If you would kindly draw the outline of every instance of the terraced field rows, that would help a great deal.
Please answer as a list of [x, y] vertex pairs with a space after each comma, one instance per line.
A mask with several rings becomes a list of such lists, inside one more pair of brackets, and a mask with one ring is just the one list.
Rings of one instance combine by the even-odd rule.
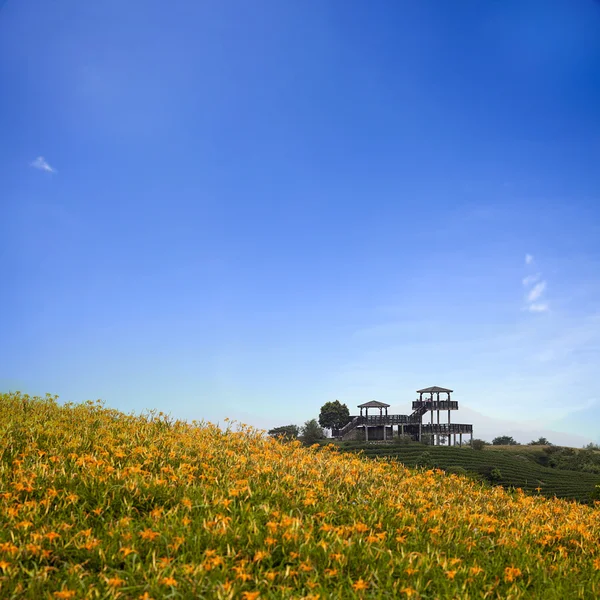
[[459, 467], [482, 476], [489, 482], [507, 487], [521, 488], [528, 493], [541, 494], [548, 497], [556, 497], [586, 502], [590, 501], [590, 494], [594, 492], [596, 485], [600, 485], [600, 475], [542, 467], [526, 456], [520, 456], [514, 453], [509, 455], [498, 452], [474, 451], [469, 448], [439, 447], [417, 445], [391, 446], [360, 444], [349, 444], [341, 446], [345, 451], [362, 452], [365, 456], [373, 458], [377, 457], [395, 459], [409, 467], [420, 466], [436, 467], [447, 470], [455, 467]]

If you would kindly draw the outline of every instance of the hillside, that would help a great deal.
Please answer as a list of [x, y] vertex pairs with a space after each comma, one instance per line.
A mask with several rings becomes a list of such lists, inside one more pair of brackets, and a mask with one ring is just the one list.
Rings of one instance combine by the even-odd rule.
[[340, 445], [343, 450], [354, 452], [363, 452], [368, 458], [381, 457], [396, 459], [407, 466], [413, 467], [418, 466], [458, 471], [462, 469], [479, 476], [490, 483], [507, 487], [520, 488], [529, 493], [574, 500], [589, 503], [591, 495], [597, 493], [596, 485], [600, 485], [600, 475], [540, 466], [540, 461], [548, 458], [540, 447], [517, 446], [501, 448], [487, 447], [481, 451], [476, 451], [468, 447], [427, 446], [420, 444], [394, 445], [378, 445], [346, 442]]
[[394, 461], [367, 458], [326, 447], [303, 448], [298, 442], [282, 443], [244, 425], [223, 431], [212, 424], [173, 422], [160, 413], [143, 416], [126, 415], [94, 403], [60, 406], [53, 398], [33, 399], [15, 394], [0, 395], [0, 597], [5, 598], [203, 598], [255, 600], [265, 599], [394, 598], [440, 599], [451, 598], [591, 598], [600, 596], [600, 511], [597, 507], [509, 492], [434, 469], [409, 469]]

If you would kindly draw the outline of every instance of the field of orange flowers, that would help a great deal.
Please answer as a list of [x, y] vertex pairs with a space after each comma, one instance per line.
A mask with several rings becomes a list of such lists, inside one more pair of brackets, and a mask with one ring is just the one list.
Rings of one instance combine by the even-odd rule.
[[537, 598], [600, 598], [600, 508], [485, 487], [470, 480], [431, 470], [411, 470], [391, 461], [366, 459], [327, 448], [303, 448], [297, 443], [282, 443], [242, 425], [221, 429], [211, 424], [174, 422], [162, 414], [126, 415], [95, 402], [60, 406], [55, 397], [35, 398], [15, 393], [0, 395], [0, 597], [42, 599], [99, 598], [203, 598], [252, 600], [274, 598], [432, 598]]

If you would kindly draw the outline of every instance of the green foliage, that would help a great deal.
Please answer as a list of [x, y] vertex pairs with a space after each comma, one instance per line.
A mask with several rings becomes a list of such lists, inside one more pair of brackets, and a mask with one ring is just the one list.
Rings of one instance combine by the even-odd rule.
[[423, 467], [427, 468], [431, 468], [435, 467], [435, 465], [431, 453], [427, 450], [420, 454], [418, 458], [415, 466]]
[[392, 442], [395, 445], [403, 446], [404, 445], [413, 444], [417, 442], [414, 442], [410, 435], [400, 435], [393, 437]]
[[469, 473], [464, 467], [458, 466], [451, 466], [445, 469], [447, 473], [465, 476]]
[[[380, 458], [395, 459], [409, 467], [419, 466], [446, 470], [452, 467], [460, 467], [466, 470], [473, 479], [483, 479], [488, 482], [512, 488], [520, 488], [531, 494], [538, 494], [535, 488], [542, 487], [541, 495], [575, 500], [586, 503], [590, 501], [590, 494], [596, 491], [596, 485], [600, 485], [600, 475], [593, 472], [570, 471], [557, 468], [544, 467], [536, 461], [536, 455], [529, 452], [525, 455], [517, 456], [513, 451], [490, 446], [483, 451], [473, 451], [469, 448], [430, 446], [424, 451], [424, 445], [417, 443], [402, 445], [370, 445], [362, 442], [340, 445], [343, 449], [352, 452], [362, 452], [367, 458]], [[492, 479], [492, 472], [495, 468], [499, 469], [495, 474], [496, 479]], [[539, 486], [541, 481], [545, 482], [543, 486]], [[527, 445], [520, 448], [526, 449]]]
[[300, 431], [298, 426], [293, 424], [288, 425], [276, 427], [268, 431], [268, 435], [272, 437], [278, 437], [284, 440], [293, 440], [298, 438]]
[[519, 445], [519, 444], [514, 438], [510, 436], [505, 435], [503, 436], [499, 436], [493, 439], [492, 442], [493, 445]]
[[350, 418], [349, 410], [346, 404], [341, 404], [338, 399], [334, 401], [325, 403], [321, 408], [319, 418], [319, 425], [324, 428], [334, 430], [342, 428], [349, 422]]
[[531, 441], [529, 445], [536, 445], [551, 446], [552, 444], [545, 437], [541, 437], [537, 440], [533, 441]]
[[325, 438], [325, 434], [322, 428], [316, 420], [317, 419], [313, 419], [305, 422], [301, 429], [301, 439], [303, 443], [307, 445], [311, 445], [317, 443], [321, 440]]
[[543, 449], [548, 457], [548, 464], [553, 468], [600, 474], [600, 453], [593, 448], [587, 447], [581, 450], [553, 446]]
[[496, 467], [491, 470], [490, 475], [491, 480], [495, 482], [498, 482], [502, 480], [502, 474], [501, 470], [497, 467]]
[[487, 442], [481, 439], [474, 439], [472, 442], [472, 448], [475, 450], [479, 451], [484, 449], [487, 444]]

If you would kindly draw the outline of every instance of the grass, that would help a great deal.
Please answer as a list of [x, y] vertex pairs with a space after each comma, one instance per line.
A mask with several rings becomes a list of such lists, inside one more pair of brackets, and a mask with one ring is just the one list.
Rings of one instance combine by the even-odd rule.
[[600, 596], [600, 512], [599, 507], [506, 491], [435, 469], [411, 469], [385, 457], [372, 459], [326, 447], [303, 448], [298, 442], [282, 443], [241, 424], [224, 431], [211, 424], [171, 421], [164, 414], [126, 415], [94, 403], [60, 406], [55, 398], [33, 399], [17, 394], [0, 395], [0, 597], [20, 599], [121, 598], [309, 599], [384, 598], [444, 599], [449, 598], [595, 598]]
[[347, 451], [361, 452], [369, 458], [380, 457], [392, 458], [408, 466], [426, 466], [448, 470], [462, 468], [469, 472], [480, 476], [489, 482], [506, 487], [520, 488], [529, 493], [574, 500], [581, 502], [590, 502], [597, 485], [600, 485], [600, 475], [557, 469], [541, 466], [538, 461], [546, 456], [539, 447], [529, 448], [521, 446], [513, 446], [504, 452], [498, 447], [488, 447], [481, 451], [475, 451], [468, 447], [426, 446], [421, 444], [395, 445], [369, 445], [362, 442], [341, 443], [341, 448]]

